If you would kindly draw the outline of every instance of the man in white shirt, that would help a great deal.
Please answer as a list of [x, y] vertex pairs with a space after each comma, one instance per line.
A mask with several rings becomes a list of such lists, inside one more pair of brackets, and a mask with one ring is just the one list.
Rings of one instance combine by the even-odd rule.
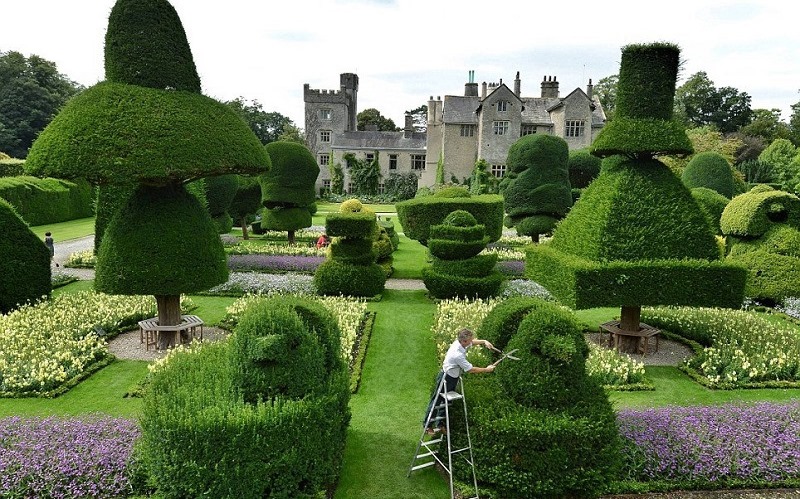
[[[458, 332], [458, 337], [450, 346], [443, 361], [442, 370], [437, 377], [434, 390], [426, 414], [426, 419], [436, 401], [437, 395], [436, 389], [444, 376], [446, 388], [448, 392], [455, 390], [460, 376], [464, 373], [492, 373], [496, 365], [490, 365], [485, 368], [474, 366], [467, 360], [466, 355], [468, 349], [475, 344], [491, 349], [495, 348], [489, 341], [475, 338], [473, 331], [464, 328]], [[436, 409], [431, 417], [426, 431], [430, 434], [446, 429], [439, 419], [444, 417], [444, 408]]]

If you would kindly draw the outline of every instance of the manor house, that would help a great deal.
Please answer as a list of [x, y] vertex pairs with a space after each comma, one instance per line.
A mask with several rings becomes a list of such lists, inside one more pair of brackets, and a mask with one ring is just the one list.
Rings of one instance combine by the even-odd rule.
[[[403, 130], [398, 132], [356, 131], [358, 75], [350, 73], [340, 74], [340, 90], [315, 90], [304, 84], [305, 124], [307, 145], [317, 159], [321, 170], [316, 190], [330, 188], [330, 173], [328, 166], [336, 163], [345, 164], [343, 155], [349, 152], [360, 158], [370, 161], [378, 154], [382, 178], [395, 173], [417, 172], [420, 187], [435, 184], [437, 162], [443, 161], [446, 181], [454, 177], [460, 181], [470, 177], [475, 162], [481, 158], [487, 162], [496, 177], [505, 175], [505, 163], [509, 147], [521, 136], [536, 133], [552, 134], [565, 138], [571, 150], [588, 147], [605, 122], [605, 114], [597, 97], [593, 95], [591, 79], [585, 90], [577, 88], [564, 97], [560, 97], [558, 80], [553, 76], [545, 76], [541, 84], [541, 94], [538, 98], [521, 96], [521, 81], [518, 71], [511, 90], [501, 79], [498, 83], [482, 83], [480, 91], [474, 80], [474, 72], [470, 71], [463, 95], [445, 95], [444, 99], [430, 97], [428, 104], [427, 132], [414, 132], [411, 116], [406, 116]], [[349, 181], [345, 168], [345, 186], [349, 192]]]

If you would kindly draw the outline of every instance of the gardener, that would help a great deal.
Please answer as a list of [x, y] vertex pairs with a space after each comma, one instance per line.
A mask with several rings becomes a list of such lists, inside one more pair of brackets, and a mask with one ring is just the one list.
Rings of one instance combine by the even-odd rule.
[[[473, 332], [469, 329], [463, 329], [458, 332], [457, 339], [450, 345], [443, 362], [442, 369], [437, 376], [434, 390], [426, 412], [426, 419], [436, 401], [438, 388], [444, 376], [447, 392], [454, 391], [458, 380], [462, 373], [489, 373], [494, 371], [495, 365], [491, 364], [485, 368], [474, 366], [466, 359], [467, 349], [476, 344], [495, 350], [493, 345], [489, 341], [475, 338]], [[440, 407], [433, 412], [426, 428], [427, 434], [434, 434], [438, 431], [442, 433], [445, 429], [444, 423], [437, 426], [438, 419], [443, 417], [444, 408]]]

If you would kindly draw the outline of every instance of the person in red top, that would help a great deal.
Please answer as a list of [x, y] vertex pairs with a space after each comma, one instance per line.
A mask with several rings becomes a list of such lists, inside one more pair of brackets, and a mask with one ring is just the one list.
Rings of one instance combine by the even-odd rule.
[[319, 249], [325, 247], [327, 247], [330, 243], [330, 239], [325, 232], [318, 239], [316, 244], [316, 248]]

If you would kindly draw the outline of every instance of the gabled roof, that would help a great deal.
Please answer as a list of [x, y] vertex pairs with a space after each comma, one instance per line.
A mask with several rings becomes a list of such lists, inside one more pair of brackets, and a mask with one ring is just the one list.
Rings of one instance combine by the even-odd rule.
[[426, 147], [426, 140], [427, 134], [424, 132], [413, 132], [411, 137], [406, 138], [404, 131], [394, 132], [370, 131], [347, 131], [343, 132], [337, 132], [332, 135], [331, 149], [370, 149], [374, 150], [387, 149], [405, 149], [424, 150]]
[[530, 123], [548, 125], [552, 125], [552, 120], [549, 113], [550, 107], [559, 102], [560, 99], [536, 97], [529, 97], [527, 98], [523, 98], [524, 110], [522, 113], [521, 118], [523, 123]]
[[477, 110], [480, 104], [480, 97], [476, 96], [459, 96], [447, 95], [444, 97], [443, 110], [443, 121], [446, 123], [478, 124], [477, 114]]

